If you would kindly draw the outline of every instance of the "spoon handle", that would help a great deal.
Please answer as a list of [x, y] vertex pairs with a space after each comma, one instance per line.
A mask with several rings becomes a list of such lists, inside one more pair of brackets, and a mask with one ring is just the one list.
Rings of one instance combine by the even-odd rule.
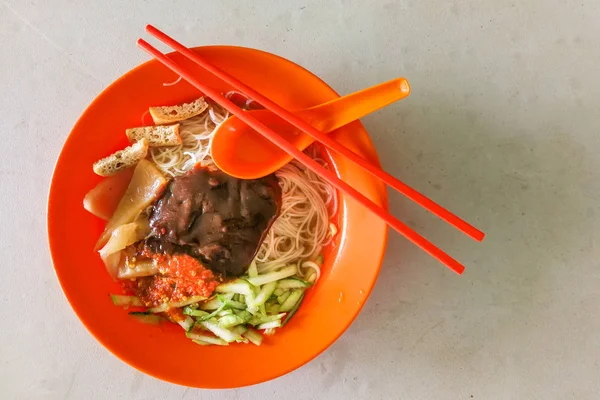
[[403, 78], [398, 78], [370, 87], [314, 107], [303, 110], [295, 114], [322, 132], [328, 133], [347, 124], [403, 98], [409, 95], [410, 91], [410, 87], [407, 80]]

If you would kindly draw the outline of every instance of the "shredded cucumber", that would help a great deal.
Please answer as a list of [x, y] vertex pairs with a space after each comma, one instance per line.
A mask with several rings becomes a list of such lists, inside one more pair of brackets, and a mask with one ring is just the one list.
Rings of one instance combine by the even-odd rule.
[[218, 324], [211, 321], [202, 321], [200, 324], [213, 333], [218, 337], [224, 340], [229, 343], [236, 341], [243, 341], [241, 335], [235, 333], [225, 328], [220, 327]]
[[263, 315], [255, 316], [249, 321], [247, 322], [251, 325], [258, 325], [269, 322], [280, 320], [287, 314], [284, 313], [279, 313], [281, 314], [273, 315]]
[[[248, 307], [248, 311], [252, 313], [256, 313], [264, 304], [269, 298], [277, 286], [277, 282], [269, 282], [264, 285], [256, 297], [252, 299], [247, 300]], [[266, 313], [263, 308], [263, 313]]]
[[241, 279], [237, 279], [237, 280], [217, 286], [216, 291], [219, 293], [227, 293], [242, 294], [247, 296], [249, 295], [251, 296], [255, 294], [249, 282], [245, 280]]
[[187, 315], [195, 317], [208, 317], [211, 315], [205, 311], [199, 310], [194, 309], [188, 306], [187, 306], [183, 308], [183, 312], [186, 316]]
[[228, 343], [222, 339], [212, 336], [203, 334], [187, 332], [186, 336], [196, 342], [201, 342], [200, 344], [208, 345], [212, 344], [217, 345], [221, 345], [225, 346], [229, 344]]
[[280, 309], [280, 305], [275, 303], [267, 303], [265, 306], [267, 315], [271, 314], [275, 314], [279, 313]]
[[253, 260], [250, 265], [248, 271], [248, 276], [252, 278], [258, 276], [258, 272], [256, 262]]
[[217, 297], [220, 303], [226, 308], [232, 308], [241, 310], [246, 309], [246, 305], [245, 304], [238, 301], [233, 300], [233, 296], [229, 296], [227, 294], [223, 295], [217, 295]]
[[287, 299], [290, 296], [291, 292], [289, 291], [285, 291], [284, 293], [277, 297], [277, 301], [279, 304], [283, 304]]
[[219, 317], [218, 324], [219, 326], [225, 328], [230, 328], [244, 323], [245, 321], [241, 318], [235, 315], [227, 315], [220, 318]]
[[278, 328], [282, 326], [282, 322], [280, 319], [274, 321], [266, 322], [257, 326], [257, 329], [267, 329]]
[[289, 296], [281, 306], [280, 309], [281, 312], [287, 312], [293, 309], [296, 304], [300, 299], [302, 297], [303, 291], [304, 290], [298, 289], [294, 289]]
[[248, 328], [242, 335], [249, 340], [249, 341], [257, 346], [261, 345], [263, 339], [261, 334], [256, 331], [252, 329]]
[[216, 288], [217, 292], [221, 293], [232, 294], [238, 294], [243, 295], [245, 300], [247, 304], [253, 304], [254, 299], [255, 295], [255, 290], [253, 286], [247, 281], [243, 279], [237, 279], [237, 280], [224, 284], [220, 285]]
[[200, 304], [199, 308], [202, 310], [208, 311], [212, 311], [218, 309], [221, 305], [221, 303], [219, 299], [215, 296], [209, 300]]
[[261, 286], [267, 283], [280, 280], [294, 275], [296, 274], [298, 270], [296, 265], [290, 265], [283, 268], [278, 271], [272, 272], [252, 278], [248, 278], [249, 283], [255, 286]]
[[294, 316], [301, 304], [304, 296], [304, 294], [303, 292], [301, 296], [298, 300], [292, 309], [290, 310], [285, 319], [283, 322], [282, 326], [286, 325], [293, 316]]
[[[206, 321], [211, 319], [217, 316], [221, 316], [230, 315], [234, 312], [230, 310], [226, 310], [228, 300], [225, 298], [223, 298], [218, 295], [219, 302], [220, 306], [210, 314], [206, 313], [200, 315], [195, 319], [198, 321]], [[185, 309], [184, 312], [185, 314]], [[204, 311], [199, 311], [202, 312]]]
[[245, 303], [240, 302], [232, 300], [229, 300], [227, 306], [233, 309], [243, 310], [244, 309], [247, 307]]
[[114, 294], [110, 296], [113, 303], [116, 306], [126, 307], [133, 306], [139, 307], [144, 305], [143, 304], [142, 302], [137, 296], [118, 295]]
[[194, 320], [189, 316], [187, 316], [182, 320], [176, 322], [187, 332], [191, 330], [194, 325]]
[[[200, 340], [196, 340], [192, 339], [192, 343], [193, 342], [196, 344], [203, 346], [210, 346], [214, 344], [206, 342]], [[227, 346], [229, 344], [225, 342]]]
[[278, 288], [285, 290], [287, 289], [308, 288], [311, 284], [303, 280], [295, 278], [287, 278], [279, 281], [278, 282]]
[[251, 313], [245, 310], [243, 311], [234, 311], [235, 315], [236, 315], [241, 318], [244, 322], [248, 322], [253, 316]]
[[238, 325], [236, 326], [235, 326], [230, 329], [233, 333], [237, 334], [242, 335], [248, 330], [248, 328], [242, 325]]

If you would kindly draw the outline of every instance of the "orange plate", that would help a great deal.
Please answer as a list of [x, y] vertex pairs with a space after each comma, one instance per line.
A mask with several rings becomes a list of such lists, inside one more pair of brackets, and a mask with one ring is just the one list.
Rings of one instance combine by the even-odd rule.
[[[92, 172], [93, 162], [127, 145], [124, 129], [140, 125], [148, 106], [178, 103], [198, 97], [198, 91], [185, 82], [166, 87], [162, 83], [172, 82], [178, 77], [154, 60], [130, 71], [102, 92], [86, 110], [74, 127], [63, 148], [54, 171], [48, 203], [48, 236], [55, 270], [66, 297], [83, 324], [105, 347], [122, 360], [141, 371], [158, 378], [182, 385], [205, 388], [234, 388], [263, 382], [283, 375], [310, 361], [335, 341], [354, 320], [369, 295], [379, 272], [387, 239], [387, 227], [382, 221], [352, 200], [342, 198], [339, 219], [340, 230], [333, 245], [326, 249], [323, 275], [315, 287], [310, 289], [299, 311], [287, 326], [265, 340], [261, 346], [233, 344], [227, 347], [201, 347], [188, 340], [179, 326], [167, 323], [155, 326], [141, 324], [128, 316], [127, 311], [112, 305], [109, 293], [119, 293], [119, 286], [110, 279], [98, 255], [92, 250], [105, 224], [82, 208], [83, 196], [102, 179]], [[253, 49], [224, 46], [211, 46], [194, 49], [210, 61], [285, 107], [293, 110], [304, 109], [339, 97], [330, 87], [313, 74], [292, 62], [271, 54]], [[384, 186], [352, 163], [334, 154], [331, 159], [339, 176], [378, 204], [387, 207], [387, 194]], [[375, 163], [379, 162], [371, 141], [360, 123], [356, 122], [334, 132], [337, 141]], [[172, 59], [183, 64], [215, 88], [225, 92], [232, 89], [177, 54], [171, 54]]]

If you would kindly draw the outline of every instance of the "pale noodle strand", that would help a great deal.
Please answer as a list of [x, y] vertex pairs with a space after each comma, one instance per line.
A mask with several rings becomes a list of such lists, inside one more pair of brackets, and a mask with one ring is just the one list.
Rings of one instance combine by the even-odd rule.
[[162, 85], [166, 87], [172, 86], [178, 83], [182, 80], [182, 76], [179, 76], [175, 81], [168, 83], [163, 83]]
[[320, 275], [320, 268], [314, 261], [324, 246], [330, 241], [330, 234], [329, 221], [332, 214], [333, 206], [337, 202], [335, 190], [322, 180], [319, 176], [302, 165], [294, 161], [276, 172], [282, 192], [282, 201], [281, 212], [268, 232], [256, 258], [258, 270], [262, 273], [277, 269], [283, 265], [294, 263], [299, 264], [299, 272], [303, 277], [307, 277], [316, 272], [316, 280]]

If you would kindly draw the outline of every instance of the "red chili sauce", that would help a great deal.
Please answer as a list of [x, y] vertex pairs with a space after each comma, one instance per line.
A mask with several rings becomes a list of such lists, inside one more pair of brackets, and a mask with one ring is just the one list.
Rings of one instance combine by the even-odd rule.
[[215, 276], [212, 271], [208, 269], [198, 260], [188, 254], [160, 254], [151, 252], [144, 246], [138, 254], [140, 257], [153, 259], [158, 267], [160, 272], [152, 276], [138, 278], [134, 281], [127, 281], [123, 282], [125, 289], [140, 298], [147, 307], [154, 307], [164, 303], [182, 302], [197, 295], [208, 299], [213, 293], [220, 282]]

